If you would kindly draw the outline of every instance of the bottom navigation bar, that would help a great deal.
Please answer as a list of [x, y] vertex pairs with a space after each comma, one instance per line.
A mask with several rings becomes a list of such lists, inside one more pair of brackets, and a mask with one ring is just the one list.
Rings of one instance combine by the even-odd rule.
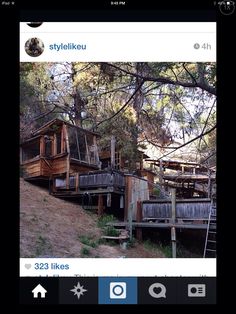
[[216, 304], [216, 277], [59, 277], [55, 278], [51, 277], [20, 277], [20, 303], [23, 304]]

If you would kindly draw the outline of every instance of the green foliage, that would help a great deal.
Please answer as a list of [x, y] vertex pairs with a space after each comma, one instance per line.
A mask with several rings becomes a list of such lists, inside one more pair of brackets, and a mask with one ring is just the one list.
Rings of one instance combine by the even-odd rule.
[[[107, 148], [110, 144], [111, 134], [116, 136], [117, 145], [122, 151], [123, 157], [129, 161], [128, 167], [131, 172], [135, 169], [138, 156], [137, 149], [146, 146], [147, 142], [160, 146], [170, 145], [171, 139], [186, 141], [194, 136], [199, 135], [205, 124], [210, 125], [213, 121], [213, 110], [208, 120], [209, 104], [216, 97], [209, 90], [214, 89], [216, 85], [216, 63], [140, 62], [118, 62], [110, 64], [98, 62], [46, 63], [20, 63], [20, 128], [30, 135], [31, 130], [56, 117], [62, 117], [67, 120], [79, 122], [78, 114], [82, 109], [86, 111], [87, 117], [80, 121], [83, 127], [96, 130], [101, 134], [100, 145], [101, 149]], [[154, 78], [150, 81], [146, 79], [136, 95], [132, 95], [140, 83], [140, 78], [132, 74], [137, 74], [145, 78]], [[201, 88], [197, 87], [190, 88], [182, 85], [187, 83], [194, 86], [195, 82], [200, 83]], [[214, 150], [215, 142], [210, 136], [206, 141]], [[205, 152], [201, 142], [198, 148], [200, 152]], [[173, 83], [163, 83], [163, 78]]]
[[160, 196], [160, 189], [158, 187], [154, 187], [153, 190], [153, 195], [154, 195], [158, 197]]
[[112, 226], [107, 226], [103, 228], [104, 234], [106, 236], [118, 237], [119, 235], [119, 231]]
[[136, 244], [136, 239], [134, 238], [133, 237], [130, 241], [130, 238], [127, 242], [127, 248], [134, 248]]
[[171, 258], [172, 256], [172, 249], [171, 245], [166, 245], [160, 244], [159, 246], [159, 250], [163, 252], [165, 254], [166, 258]]
[[151, 251], [159, 251], [163, 252], [163, 253], [167, 258], [172, 257], [172, 253], [171, 246], [164, 246], [164, 245], [160, 243], [161, 244], [154, 243], [149, 239], [145, 241], [144, 240], [143, 244], [145, 248]]
[[35, 250], [35, 254], [38, 258], [38, 256], [51, 254], [52, 250], [52, 247], [49, 241], [46, 237], [39, 235], [36, 241]]
[[99, 228], [103, 228], [102, 229], [106, 227], [106, 224], [110, 222], [114, 222], [116, 220], [114, 216], [112, 215], [104, 215], [100, 217], [99, 218], [97, 224]]
[[146, 249], [151, 250], [156, 249], [157, 245], [154, 243], [149, 239], [148, 239], [144, 241], [143, 240], [143, 244]]
[[81, 256], [82, 257], [86, 257], [90, 255], [90, 251], [89, 248], [85, 247], [82, 247], [80, 252]]
[[[164, 254], [166, 258], [172, 258], [172, 248], [171, 244], [167, 245], [165, 245], [162, 243], [155, 243], [148, 239], [149, 240], [144, 241], [143, 244], [145, 248], [151, 251], [155, 252], [156, 250], [160, 251]], [[200, 257], [202, 256], [202, 252], [196, 253], [191, 252], [187, 249], [178, 241], [176, 247], [176, 254], [177, 258], [189, 258]]]
[[99, 244], [95, 241], [94, 241], [92, 237], [86, 236], [80, 236], [79, 238], [80, 242], [84, 244], [93, 248], [96, 248], [98, 245]]

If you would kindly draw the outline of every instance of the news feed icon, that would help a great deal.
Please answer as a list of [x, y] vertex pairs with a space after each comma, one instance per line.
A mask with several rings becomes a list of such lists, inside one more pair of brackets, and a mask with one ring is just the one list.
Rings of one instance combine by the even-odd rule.
[[111, 282], [110, 285], [110, 299], [125, 299], [126, 297], [126, 282]]
[[205, 297], [206, 295], [206, 285], [204, 284], [188, 284], [188, 297]]

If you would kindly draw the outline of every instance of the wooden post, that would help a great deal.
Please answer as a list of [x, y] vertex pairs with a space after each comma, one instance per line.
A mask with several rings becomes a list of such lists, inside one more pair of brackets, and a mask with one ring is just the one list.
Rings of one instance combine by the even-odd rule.
[[114, 136], [112, 134], [111, 141], [111, 168], [114, 169], [115, 169], [115, 145], [116, 141]]
[[122, 154], [120, 149], [118, 153], [119, 155], [119, 165], [118, 169], [121, 170], [125, 169], [124, 168], [124, 165], [122, 159]]
[[171, 227], [171, 233], [172, 249], [172, 258], [176, 258], [176, 229], [175, 227]]
[[57, 142], [56, 133], [53, 134], [52, 149], [52, 156], [55, 156], [57, 153]]
[[100, 194], [98, 196], [98, 215], [99, 217], [103, 215], [103, 196], [104, 195]]
[[107, 207], [111, 207], [111, 193], [108, 193], [107, 196]]
[[208, 170], [208, 198], [211, 198], [211, 172], [212, 171]]
[[128, 213], [129, 227], [130, 241], [132, 240], [132, 217], [133, 203], [131, 203], [129, 207]]
[[44, 156], [45, 154], [45, 141], [44, 136], [41, 136], [40, 141], [40, 156]]
[[61, 153], [64, 153], [65, 151], [65, 147], [66, 149], [65, 145], [66, 147], [65, 138], [65, 128], [66, 128], [65, 124], [63, 124], [61, 130]]
[[159, 169], [160, 167], [159, 174], [159, 180], [161, 187], [163, 184], [163, 164], [161, 159], [160, 158], [160, 162]]
[[172, 212], [172, 223], [175, 223], [176, 217], [176, 190], [175, 188], [171, 188], [171, 196]]
[[79, 186], [79, 173], [77, 172], [75, 176], [76, 177], [75, 186], [75, 191], [78, 192]]
[[[175, 224], [176, 222], [176, 190], [175, 188], [171, 188], [171, 195], [172, 213], [172, 223]], [[171, 229], [171, 233], [172, 251], [172, 258], [176, 258], [176, 230], [175, 226], [172, 226]]]
[[68, 153], [66, 161], [66, 189], [69, 189], [70, 183], [70, 179], [69, 181], [70, 175], [70, 153], [69, 140], [68, 135], [67, 128], [65, 125], [64, 129], [64, 133], [66, 144], [67, 153]]
[[120, 209], [123, 209], [124, 207], [124, 196], [122, 195], [120, 195]]
[[75, 128], [76, 142], [78, 155], [78, 159], [81, 160], [80, 150], [78, 136], [77, 130]]
[[124, 221], [127, 221], [128, 219], [128, 214], [131, 198], [131, 176], [127, 176], [129, 175], [125, 176], [125, 202], [124, 217]]
[[85, 138], [86, 152], [87, 157], [86, 160], [89, 164], [91, 164], [90, 155], [89, 149], [88, 146], [87, 138], [86, 133], [84, 136]]
[[[137, 201], [137, 205], [136, 220], [137, 222], [141, 222], [142, 220], [142, 205], [141, 201]], [[137, 240], [142, 241], [142, 228], [138, 227], [136, 227], [136, 236]]]
[[143, 153], [141, 153], [141, 155], [140, 159], [141, 157], [140, 162], [140, 169], [142, 172], [143, 168]]

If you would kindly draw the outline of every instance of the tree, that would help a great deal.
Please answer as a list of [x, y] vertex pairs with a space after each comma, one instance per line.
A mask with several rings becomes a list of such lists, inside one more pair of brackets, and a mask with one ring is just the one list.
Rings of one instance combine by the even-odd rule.
[[145, 149], [149, 144], [161, 149], [162, 155], [166, 154], [165, 150], [168, 149], [168, 155], [178, 151], [180, 147], [187, 147], [189, 152], [193, 151], [196, 158], [201, 159], [206, 158], [206, 152], [210, 146], [212, 151], [215, 149], [215, 137], [207, 132], [215, 124], [216, 98], [216, 70], [215, 63], [174, 63], [164, 62], [160, 63], [146, 62], [86, 63], [72, 62], [74, 63], [65, 63], [21, 64], [21, 111], [23, 126], [32, 121], [36, 124], [41, 124], [52, 117], [60, 117], [77, 125], [100, 132], [102, 136], [101, 143], [102, 147], [109, 145], [111, 135], [115, 135], [125, 154], [133, 159], [135, 165], [138, 149]]

